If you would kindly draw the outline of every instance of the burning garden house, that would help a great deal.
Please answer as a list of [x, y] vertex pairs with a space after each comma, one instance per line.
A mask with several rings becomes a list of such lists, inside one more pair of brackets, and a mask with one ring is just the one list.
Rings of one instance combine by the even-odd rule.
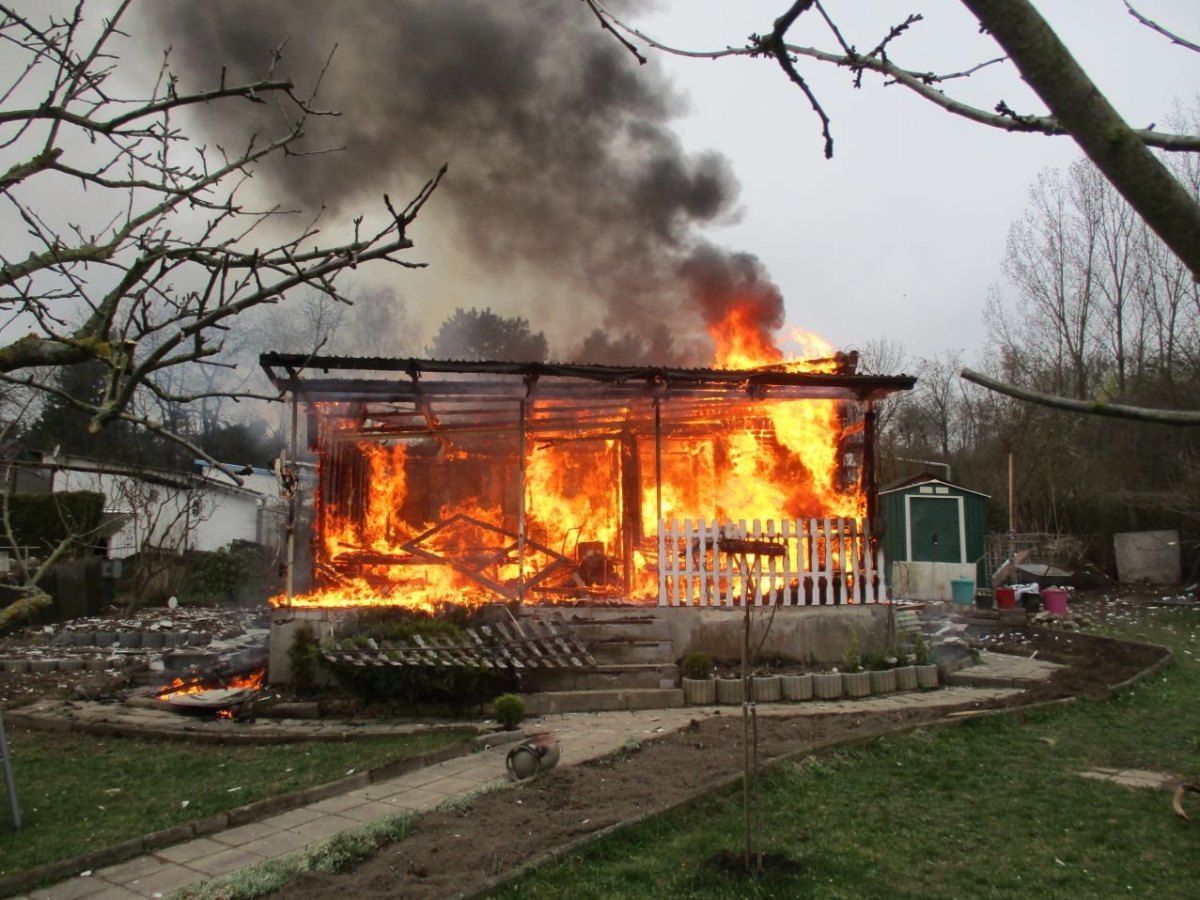
[[260, 361], [276, 387], [290, 397], [319, 461], [312, 540], [312, 588], [275, 599], [281, 619], [377, 605], [435, 609], [444, 604], [511, 604], [523, 609], [621, 607], [727, 610], [747, 604], [830, 608], [876, 604], [889, 598], [874, 508], [874, 400], [913, 385], [912, 377], [858, 375], [856, 354], [728, 368], [685, 368], [308, 356], [266, 353]]

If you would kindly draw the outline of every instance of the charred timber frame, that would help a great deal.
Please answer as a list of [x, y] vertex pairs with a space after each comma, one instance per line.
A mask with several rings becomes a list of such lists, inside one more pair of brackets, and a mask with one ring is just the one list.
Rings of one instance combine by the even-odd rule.
[[309, 447], [317, 450], [314, 424], [325, 416], [355, 420], [357, 427], [338, 432], [337, 440], [431, 438], [448, 448], [458, 435], [517, 432], [520, 480], [517, 531], [519, 571], [517, 598], [525, 599], [526, 511], [524, 507], [527, 442], [532, 435], [547, 440], [611, 439], [617, 441], [630, 465], [621, 482], [625, 589], [629, 590], [633, 550], [642, 529], [637, 504], [638, 437], [654, 435], [658, 517], [662, 516], [662, 440], [714, 434], [728, 427], [730, 401], [798, 401], [819, 399], [856, 402], [864, 408], [862, 488], [867, 496], [869, 522], [878, 534], [875, 518], [874, 402], [893, 392], [911, 390], [916, 380], [908, 376], [857, 375], [857, 354], [836, 354], [829, 373], [796, 372], [779, 365], [745, 370], [543, 363], [471, 362], [405, 358], [320, 356], [268, 352], [260, 355], [260, 364], [276, 389], [293, 402], [293, 430], [297, 406], [304, 403], [309, 424]]

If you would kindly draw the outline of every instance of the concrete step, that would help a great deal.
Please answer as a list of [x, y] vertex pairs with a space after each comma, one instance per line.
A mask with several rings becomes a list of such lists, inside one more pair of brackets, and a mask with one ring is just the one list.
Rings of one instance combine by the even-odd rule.
[[518, 614], [518, 620], [525, 618], [539, 618], [548, 625], [568, 627], [572, 634], [585, 644], [612, 639], [669, 640], [671, 636], [670, 624], [652, 611], [657, 607], [648, 607], [647, 611], [613, 608], [587, 607], [575, 609], [540, 609], [524, 608]]
[[682, 688], [665, 689], [615, 689], [544, 692], [521, 695], [526, 705], [526, 714], [535, 716], [556, 713], [598, 711], [677, 708], [684, 705]]
[[1025, 624], [1028, 618], [1027, 610], [1019, 606], [1014, 608], [996, 609], [972, 609], [963, 613], [968, 623], [972, 625], [1001, 624]]
[[981, 687], [1008, 687], [1023, 688], [1047, 681], [1056, 670], [1061, 669], [1062, 665], [1030, 657], [984, 651], [979, 654], [979, 664], [946, 674], [946, 684]]
[[675, 662], [674, 645], [672, 641], [663, 641], [632, 639], [611, 638], [603, 640], [585, 643], [598, 665], [619, 665], [642, 664], [670, 665]]
[[678, 667], [674, 665], [640, 664], [624, 665], [598, 665], [593, 667], [549, 670], [527, 669], [522, 672], [523, 684], [531, 690], [550, 691], [657, 689], [665, 686], [674, 687], [679, 683]]
[[949, 686], [967, 686], [981, 688], [1028, 688], [1041, 683], [1045, 680], [1037, 677], [1017, 676], [995, 673], [988, 671], [979, 671], [967, 668], [945, 674], [945, 684]]

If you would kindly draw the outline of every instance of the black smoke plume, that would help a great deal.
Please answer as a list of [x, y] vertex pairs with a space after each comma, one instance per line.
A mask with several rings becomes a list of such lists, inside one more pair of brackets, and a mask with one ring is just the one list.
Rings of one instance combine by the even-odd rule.
[[[528, 317], [551, 338], [553, 358], [568, 358], [608, 339], [604, 352], [668, 355], [642, 362], [708, 364], [711, 360], [705, 325], [720, 313], [718, 285], [699, 283], [704, 272], [751, 274], [762, 283], [747, 293], [761, 299], [763, 327], [778, 328], [783, 302], [756, 262], [726, 255], [701, 241], [698, 228], [732, 216], [738, 188], [727, 161], [713, 153], [691, 154], [683, 149], [670, 124], [684, 109], [681, 96], [652, 65], [642, 66], [601, 29], [585, 6], [572, 0], [156, 0], [143, 7], [189, 90], [213, 85], [226, 67], [228, 82], [261, 76], [273, 47], [285, 45], [278, 72], [305, 86], [313, 83], [335, 43], [337, 48], [321, 88], [319, 104], [342, 114], [316, 123], [312, 147], [346, 146], [340, 153], [289, 159], [267, 171], [271, 191], [310, 210], [325, 206], [341, 220], [378, 204], [383, 192], [406, 198], [445, 161], [450, 173], [424, 212], [413, 237], [426, 253], [431, 228], [465, 265], [432, 270], [433, 296], [407, 297], [410, 307], [432, 307], [426, 321], [434, 326], [457, 306], [474, 306]], [[266, 120], [208, 122], [220, 134], [225, 128], [268, 130]], [[438, 275], [456, 286], [454, 297], [437, 295]], [[507, 304], [494, 294], [504, 282], [511, 284]], [[261, 107], [245, 104], [246, 117], [261, 116]]]

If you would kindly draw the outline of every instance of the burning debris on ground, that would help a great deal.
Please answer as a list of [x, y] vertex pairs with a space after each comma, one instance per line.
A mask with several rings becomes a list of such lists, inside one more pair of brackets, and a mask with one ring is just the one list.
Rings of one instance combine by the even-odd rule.
[[241, 672], [265, 665], [269, 630], [267, 608], [183, 607], [174, 608], [154, 607], [102, 616], [75, 619], [58, 625], [33, 626], [0, 640], [0, 704], [10, 706], [49, 696], [121, 699], [130, 689], [139, 685], [165, 686], [175, 678], [198, 678], [224, 672]]
[[244, 674], [218, 675], [189, 679], [177, 678], [153, 695], [156, 701], [176, 711], [214, 714], [221, 718], [239, 718], [252, 715], [252, 704], [265, 684], [266, 668], [262, 666]]

